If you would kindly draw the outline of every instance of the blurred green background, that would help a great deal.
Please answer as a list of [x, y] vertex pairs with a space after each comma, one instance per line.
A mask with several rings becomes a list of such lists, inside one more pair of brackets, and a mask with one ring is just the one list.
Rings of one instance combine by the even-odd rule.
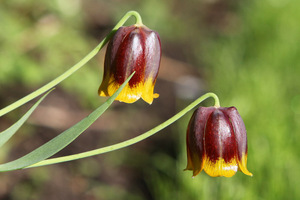
[[[163, 53], [161, 68], [155, 89], [161, 96], [150, 106], [140, 100], [134, 104], [125, 104], [117, 102], [89, 129], [73, 143], [56, 156], [67, 155], [89, 150], [116, 143], [143, 133], [172, 116], [206, 91], [218, 93], [222, 106], [236, 106], [244, 120], [248, 133], [248, 168], [255, 176], [249, 177], [239, 172], [233, 178], [211, 178], [203, 172], [193, 179], [191, 171], [182, 171], [186, 166], [185, 137], [186, 127], [191, 113], [156, 135], [140, 143], [125, 149], [77, 161], [44, 167], [0, 173], [0, 200], [18, 200], [31, 199], [35, 200], [66, 199], [79, 200], [110, 199], [204, 199], [209, 200], [230, 199], [300, 199], [299, 181], [300, 177], [299, 139], [300, 123], [300, 34], [300, 1], [296, 0], [239, 1], [229, 0], [191, 0], [187, 1], [173, 0], [133, 1], [105, 0], [56, 0], [52, 1], [40, 0], [1, 0], [0, 8], [0, 107], [4, 107], [38, 88], [59, 75], [81, 59], [98, 44], [125, 13], [130, 10], [137, 10], [148, 27], [157, 31], [161, 37]], [[31, 151], [74, 124], [106, 100], [97, 96], [97, 91], [102, 79], [104, 49], [93, 60], [57, 87], [34, 113], [28, 122], [0, 151], [0, 162], [3, 163], [17, 158]], [[30, 103], [0, 118], [0, 130], [4, 130], [16, 121], [34, 102]], [[210, 106], [214, 102], [207, 100], [202, 105]], [[135, 23], [132, 18], [127, 24]]]

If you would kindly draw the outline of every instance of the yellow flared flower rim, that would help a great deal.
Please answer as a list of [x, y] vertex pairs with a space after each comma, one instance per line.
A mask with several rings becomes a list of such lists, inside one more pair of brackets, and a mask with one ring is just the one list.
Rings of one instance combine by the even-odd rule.
[[221, 177], [219, 176], [227, 177], [231, 177], [236, 174], [238, 170], [249, 176], [253, 176], [254, 175], [250, 172], [249, 172], [246, 166], [247, 162], [247, 155], [243, 154], [241, 161], [240, 161], [235, 157], [228, 162], [224, 162], [226, 161], [222, 158], [219, 158], [219, 159], [215, 161], [211, 161], [208, 156], [204, 156], [203, 161], [199, 167], [200, 168], [195, 168], [195, 167], [191, 158], [190, 154], [188, 152], [188, 162], [187, 166], [185, 170], [192, 170], [193, 172], [193, 177], [197, 175], [203, 170], [210, 176], [215, 177]]
[[[148, 78], [145, 82], [141, 82], [134, 85], [135, 86], [130, 86], [129, 83], [128, 83], [117, 97], [116, 100], [127, 103], [133, 103], [141, 98], [146, 102], [149, 104], [152, 104], [154, 98], [158, 98], [160, 94], [154, 93], [153, 92], [155, 83], [152, 78]], [[98, 92], [100, 97], [101, 96], [112, 96], [117, 90], [120, 86], [115, 80], [112, 76], [108, 82], [104, 80], [100, 87]]]

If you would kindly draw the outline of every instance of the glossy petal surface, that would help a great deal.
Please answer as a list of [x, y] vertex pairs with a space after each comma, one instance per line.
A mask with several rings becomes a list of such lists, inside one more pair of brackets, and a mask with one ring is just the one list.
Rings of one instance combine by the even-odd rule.
[[209, 116], [215, 109], [214, 107], [201, 107], [195, 111], [189, 123], [188, 129], [187, 132], [187, 151], [188, 163], [186, 169], [187, 170], [193, 170], [193, 176], [195, 176], [200, 173], [203, 169], [204, 147], [203, 141], [204, 135], [204, 131], [206, 124], [206, 122]]
[[246, 166], [247, 162], [247, 138], [245, 126], [235, 107], [226, 108], [206, 107], [199, 107], [194, 113], [189, 123], [187, 131], [187, 156], [188, 158], [186, 170], [193, 170], [193, 176], [195, 176], [203, 170], [209, 175], [213, 177], [221, 176], [230, 177], [234, 175], [239, 170], [247, 175], [252, 176], [252, 174], [248, 171]]
[[221, 110], [217, 109], [211, 113], [207, 121], [205, 129], [205, 134], [204, 136], [205, 140], [204, 144], [205, 154], [205, 158], [204, 169], [207, 174], [211, 176], [224, 176], [229, 177], [234, 175], [238, 168], [236, 157], [237, 153], [237, 149], [236, 145], [235, 136], [233, 132], [233, 128], [228, 118], [224, 114]]
[[111, 96], [128, 77], [132, 72], [136, 72], [125, 88], [116, 99], [117, 100], [128, 103], [132, 103], [141, 98], [148, 103], [151, 104], [154, 98], [156, 98], [160, 95], [154, 93], [154, 87], [156, 80], [158, 74], [161, 56], [161, 46], [159, 36], [157, 33], [144, 26], [138, 26], [134, 25], [132, 26], [119, 28], [118, 30], [108, 45], [105, 59], [103, 81], [98, 91], [100, 96]]
[[231, 107], [227, 108], [222, 108], [224, 113], [226, 113], [232, 124], [237, 143], [237, 148], [238, 162], [239, 168], [243, 173], [247, 175], [252, 176], [252, 172], [251, 174], [247, 169], [247, 137], [246, 128], [242, 119], [240, 115], [235, 107]]

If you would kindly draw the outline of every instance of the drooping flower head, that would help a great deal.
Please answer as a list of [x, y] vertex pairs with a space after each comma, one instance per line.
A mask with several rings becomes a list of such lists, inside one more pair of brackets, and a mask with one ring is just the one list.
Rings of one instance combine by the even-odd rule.
[[153, 102], [153, 98], [157, 98], [159, 95], [154, 93], [154, 87], [159, 70], [161, 55], [161, 45], [159, 36], [157, 32], [151, 30], [145, 26], [136, 24], [128, 27], [120, 27], [110, 41], [108, 45], [105, 58], [103, 80], [99, 88], [98, 92], [100, 96], [112, 96], [123, 82], [135, 71], [134, 75], [116, 99], [117, 100], [127, 103], [132, 103], [141, 98], [145, 101], [150, 104]]
[[247, 169], [247, 138], [246, 129], [243, 121], [236, 108], [232, 107], [227, 108], [221, 107], [199, 107], [194, 113], [189, 123], [187, 131], [187, 153], [188, 161], [186, 170], [193, 170], [193, 177], [200, 173], [203, 169], [209, 175], [213, 177], [223, 176], [228, 177], [233, 176], [238, 169], [247, 175], [252, 176], [252, 175]]

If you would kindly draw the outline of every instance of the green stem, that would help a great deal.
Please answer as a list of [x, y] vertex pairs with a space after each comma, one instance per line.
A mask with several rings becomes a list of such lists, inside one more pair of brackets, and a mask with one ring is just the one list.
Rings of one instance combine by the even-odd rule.
[[218, 107], [220, 107], [220, 103], [219, 99], [217, 95], [213, 93], [207, 93], [210, 94], [213, 99], [214, 97], [215, 103], [214, 107], [220, 108]]
[[138, 12], [134, 11], [130, 11], [129, 13], [136, 18], [136, 24], [141, 25], [143, 25], [141, 16], [140, 16]]
[[166, 121], [143, 134], [128, 140], [116, 144], [101, 148], [81, 153], [57, 158], [48, 159], [37, 163], [27, 167], [25, 168], [29, 168], [43, 166], [53, 164], [70, 161], [88, 157], [105, 153], [120, 149], [134, 144], [139, 142], [153, 135], [168, 126], [176, 121], [207, 98], [212, 97], [215, 101], [215, 105], [219, 104], [218, 96], [213, 93], [206, 93], [206, 94], [202, 96], [193, 102], [181, 111]]
[[112, 30], [93, 50], [80, 61], [64, 73], [45, 85], [35, 91], [11, 104], [4, 108], [0, 110], [0, 117], [26, 103], [40, 95], [52, 88], [64, 80], [87, 63], [90, 60], [101, 50], [114, 34], [116, 30], [120, 27], [127, 21], [129, 17], [134, 16], [136, 19], [137, 24], [142, 22], [140, 15], [135, 11], [130, 11], [125, 14]]
[[113, 31], [115, 31], [120, 27], [132, 16], [134, 16], [136, 19], [136, 24], [142, 24], [142, 21], [141, 17], [138, 12], [134, 11], [130, 11], [126, 13], [122, 18], [116, 25], [112, 30]]

